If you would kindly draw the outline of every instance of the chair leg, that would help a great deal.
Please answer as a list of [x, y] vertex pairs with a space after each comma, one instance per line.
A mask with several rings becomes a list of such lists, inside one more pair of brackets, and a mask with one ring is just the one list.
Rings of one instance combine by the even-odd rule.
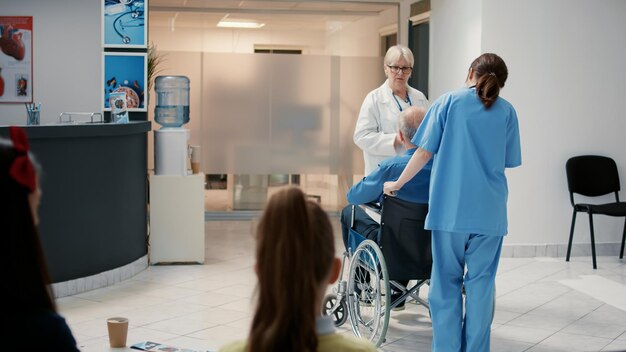
[[568, 245], [566, 259], [567, 263], [570, 259], [571, 249], [572, 246], [573, 236], [575, 224], [577, 213], [575, 209], [573, 212], [571, 227]]
[[626, 221], [624, 221], [624, 233], [622, 236], [622, 248], [619, 252], [619, 259], [625, 258], [624, 257], [624, 242], [626, 242]]
[[592, 257], [593, 265], [593, 269], [597, 269], [596, 257], [595, 246], [595, 242], [594, 231], [592, 213], [588, 213], [589, 215], [590, 232], [591, 242]]

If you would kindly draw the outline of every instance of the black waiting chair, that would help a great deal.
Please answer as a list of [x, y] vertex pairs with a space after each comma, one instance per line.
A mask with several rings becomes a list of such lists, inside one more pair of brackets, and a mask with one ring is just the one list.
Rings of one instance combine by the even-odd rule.
[[[620, 202], [618, 193], [620, 190], [620, 183], [619, 176], [616, 164], [612, 158], [592, 155], [584, 155], [570, 158], [566, 164], [566, 171], [570, 196], [570, 200], [573, 207], [573, 214], [567, 252], [566, 260], [569, 262], [577, 212], [584, 212], [588, 214], [589, 218], [593, 268], [597, 270], [593, 219], [593, 214], [599, 214], [617, 217], [626, 217], [626, 202]], [[613, 193], [615, 194], [615, 202], [611, 203], [601, 204], [574, 203], [574, 193], [589, 197], [595, 197]], [[624, 250], [624, 245], [626, 238], [626, 221], [621, 244], [620, 258], [623, 258]]]

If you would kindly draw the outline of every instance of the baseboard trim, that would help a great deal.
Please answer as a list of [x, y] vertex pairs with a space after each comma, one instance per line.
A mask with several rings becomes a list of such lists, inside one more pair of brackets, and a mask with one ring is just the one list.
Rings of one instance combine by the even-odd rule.
[[[504, 244], [502, 248], [501, 257], [515, 257], [519, 258], [536, 257], [565, 257], [567, 253], [567, 244]], [[596, 256], [619, 256], [621, 242], [614, 242], [610, 243], [596, 243]], [[573, 243], [571, 255], [572, 257], [583, 256], [591, 256], [591, 247], [590, 243]]]
[[69, 296], [109, 286], [120, 282], [130, 278], [145, 270], [148, 266], [148, 256], [146, 255], [133, 262], [123, 266], [97, 274], [82, 278], [80, 278], [51, 284], [55, 298], [59, 298]]

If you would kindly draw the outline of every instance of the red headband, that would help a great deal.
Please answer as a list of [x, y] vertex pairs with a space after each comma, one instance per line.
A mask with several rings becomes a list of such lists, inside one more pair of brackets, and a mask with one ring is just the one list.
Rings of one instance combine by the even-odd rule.
[[19, 184], [27, 188], [31, 194], [36, 188], [36, 178], [34, 169], [31, 161], [28, 156], [29, 146], [28, 140], [26, 134], [22, 128], [12, 126], [9, 127], [10, 137], [13, 143], [13, 148], [17, 151], [18, 155], [15, 159], [9, 170], [9, 175]]

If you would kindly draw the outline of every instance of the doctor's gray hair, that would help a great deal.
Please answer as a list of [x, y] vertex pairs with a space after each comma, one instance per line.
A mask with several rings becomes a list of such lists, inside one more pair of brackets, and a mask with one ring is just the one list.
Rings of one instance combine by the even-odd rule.
[[424, 118], [427, 110], [422, 107], [412, 106], [405, 110], [400, 113], [398, 119], [398, 127], [402, 134], [406, 139], [410, 141], [414, 136], [416, 132]]
[[407, 47], [400, 45], [396, 45], [389, 48], [384, 58], [384, 65], [392, 65], [398, 62], [400, 58], [404, 58], [408, 62], [410, 67], [413, 67], [414, 63], [414, 57], [412, 51]]

